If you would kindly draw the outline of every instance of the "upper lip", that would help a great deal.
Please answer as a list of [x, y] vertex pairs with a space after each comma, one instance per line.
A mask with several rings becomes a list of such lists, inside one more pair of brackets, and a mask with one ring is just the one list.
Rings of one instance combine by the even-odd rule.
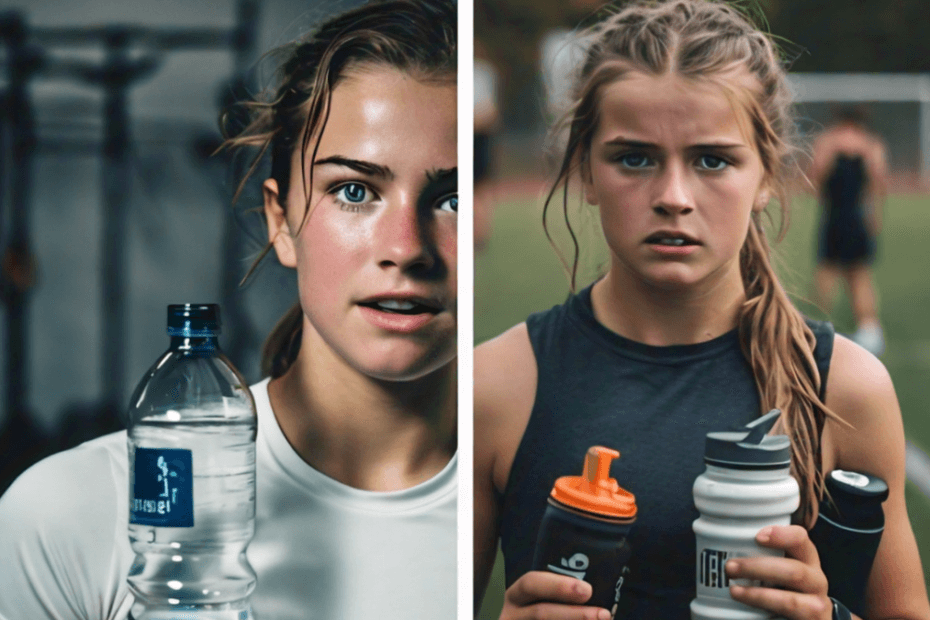
[[663, 229], [650, 234], [645, 238], [645, 242], [648, 243], [660, 240], [666, 238], [684, 239], [686, 243], [695, 244], [700, 244], [699, 240], [693, 236], [685, 232], [671, 229]]
[[421, 305], [438, 312], [444, 310], [444, 305], [437, 297], [425, 294], [414, 292], [401, 292], [393, 291], [373, 295], [363, 298], [355, 303], [362, 305], [375, 304], [380, 301], [405, 301]]

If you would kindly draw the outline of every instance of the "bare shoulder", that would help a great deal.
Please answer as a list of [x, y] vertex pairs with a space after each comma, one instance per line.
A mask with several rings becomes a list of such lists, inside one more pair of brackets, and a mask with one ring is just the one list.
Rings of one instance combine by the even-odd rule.
[[474, 435], [476, 468], [483, 459], [491, 469], [490, 473], [499, 489], [506, 480], [513, 457], [529, 418], [535, 398], [537, 379], [537, 369], [535, 357], [525, 323], [521, 323], [497, 337], [478, 346], [474, 354]]
[[830, 371], [827, 382], [826, 405], [850, 426], [830, 422], [838, 464], [845, 469], [855, 468], [877, 474], [881, 471], [888, 474], [887, 468], [894, 466], [899, 457], [903, 466], [904, 440], [900, 408], [891, 378], [885, 366], [873, 355], [847, 338], [838, 334], [835, 339]]
[[474, 352], [475, 397], [476, 415], [480, 414], [484, 415], [506, 407], [519, 392], [530, 389], [535, 393], [536, 375], [536, 362], [525, 323], [520, 323], [502, 334], [478, 346]]

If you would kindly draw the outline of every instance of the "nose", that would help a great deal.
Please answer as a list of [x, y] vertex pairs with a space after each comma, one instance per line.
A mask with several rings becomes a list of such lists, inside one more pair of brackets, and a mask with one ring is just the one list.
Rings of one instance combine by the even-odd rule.
[[652, 208], [655, 213], [665, 216], [672, 215], [683, 215], [694, 211], [694, 201], [688, 178], [688, 172], [685, 165], [679, 162], [669, 162], [657, 179], [657, 187]]
[[376, 232], [378, 238], [375, 243], [378, 250], [378, 264], [384, 268], [396, 267], [403, 271], [419, 270], [428, 271], [433, 267], [436, 259], [429, 238], [428, 227], [429, 223], [414, 202], [405, 202], [387, 208], [383, 213], [379, 226]]

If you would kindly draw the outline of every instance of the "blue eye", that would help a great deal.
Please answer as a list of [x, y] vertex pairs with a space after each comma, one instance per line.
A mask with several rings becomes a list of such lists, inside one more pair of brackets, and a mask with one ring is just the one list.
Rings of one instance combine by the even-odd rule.
[[359, 183], [347, 183], [340, 186], [334, 190], [334, 196], [337, 201], [347, 204], [362, 204], [374, 200], [375, 194], [364, 185]]
[[699, 167], [711, 171], [719, 171], [724, 169], [729, 166], [729, 163], [725, 160], [719, 157], [712, 155], [703, 155], [698, 158]]
[[438, 209], [442, 211], [451, 212], [457, 213], [458, 201], [458, 195], [450, 195], [440, 200], [438, 204]]
[[617, 160], [622, 166], [632, 169], [642, 169], [648, 167], [651, 163], [650, 159], [645, 154], [637, 152], [633, 152], [629, 153], [626, 153], [618, 157]]

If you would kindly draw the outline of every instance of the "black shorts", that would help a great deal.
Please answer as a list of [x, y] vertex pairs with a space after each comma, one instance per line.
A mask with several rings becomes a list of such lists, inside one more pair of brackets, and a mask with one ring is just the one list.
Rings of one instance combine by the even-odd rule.
[[866, 225], [864, 217], [858, 215], [854, 217], [826, 217], [821, 223], [817, 255], [820, 262], [849, 266], [861, 264], [871, 264], [874, 260], [876, 252], [876, 241]]

